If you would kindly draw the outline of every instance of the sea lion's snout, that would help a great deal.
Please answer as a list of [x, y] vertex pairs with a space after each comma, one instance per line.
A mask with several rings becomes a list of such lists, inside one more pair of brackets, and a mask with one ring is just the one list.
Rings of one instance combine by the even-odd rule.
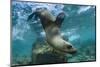
[[63, 49], [66, 53], [73, 54], [77, 52], [77, 51], [78, 50], [69, 43], [67, 41], [63, 47]]
[[69, 52], [67, 53], [73, 54], [77, 52], [77, 51], [74, 47], [70, 45], [71, 46], [67, 46], [67, 49], [69, 49]]

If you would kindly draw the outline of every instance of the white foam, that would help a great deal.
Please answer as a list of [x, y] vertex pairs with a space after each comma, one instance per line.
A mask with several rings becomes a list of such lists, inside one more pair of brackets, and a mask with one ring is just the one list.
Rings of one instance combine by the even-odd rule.
[[[25, 20], [26, 20], [26, 18], [30, 14], [26, 13], [24, 15], [21, 14], [24, 13], [23, 7], [24, 9], [26, 9], [25, 7], [26, 7], [26, 5], [32, 8], [32, 12], [35, 11], [36, 8], [46, 8], [50, 11], [55, 15], [59, 14], [61, 11], [64, 11], [62, 10], [64, 8], [64, 5], [61, 5], [61, 4], [44, 4], [44, 3], [34, 3], [34, 2], [18, 2], [18, 1], [14, 1], [12, 2], [12, 5], [18, 6], [17, 7], [14, 7], [16, 13], [17, 13], [18, 16], [18, 19], [17, 19], [17, 24], [13, 27], [12, 35], [13, 35], [12, 37], [13, 37], [14, 40], [18, 39], [23, 40], [24, 39], [24, 35], [27, 34], [24, 32], [29, 31], [28, 29], [29, 29], [29, 26], [28, 23]], [[40, 33], [42, 36], [45, 36], [45, 33], [44, 32], [40, 32]], [[35, 19], [32, 23], [37, 23]], [[41, 24], [39, 26], [41, 26]], [[30, 13], [31, 14], [31, 13]], [[13, 22], [12, 22], [13, 23]]]
[[43, 31], [39, 33], [44, 37], [45, 36], [45, 32]]
[[80, 38], [80, 35], [76, 34], [77, 35], [73, 35], [69, 37], [69, 41], [73, 41]]
[[81, 6], [78, 11], [77, 13], [79, 14], [88, 10], [92, 7], [90, 6]]

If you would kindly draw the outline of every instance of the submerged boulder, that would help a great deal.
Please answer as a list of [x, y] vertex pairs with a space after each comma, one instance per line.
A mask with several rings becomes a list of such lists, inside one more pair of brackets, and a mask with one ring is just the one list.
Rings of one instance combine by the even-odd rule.
[[36, 46], [33, 47], [32, 52], [32, 64], [45, 64], [58, 63], [62, 63], [67, 62], [66, 55], [66, 54], [60, 52], [53, 48], [49, 45], [48, 44], [46, 41], [44, 44], [39, 43], [35, 43]]

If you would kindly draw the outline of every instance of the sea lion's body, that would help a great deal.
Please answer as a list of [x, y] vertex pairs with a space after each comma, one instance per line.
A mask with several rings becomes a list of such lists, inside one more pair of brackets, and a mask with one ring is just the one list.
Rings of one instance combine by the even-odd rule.
[[39, 18], [42, 24], [44, 30], [46, 34], [46, 38], [49, 45], [53, 47], [55, 49], [61, 52], [66, 53], [75, 53], [76, 51], [76, 50], [73, 46], [72, 48], [72, 44], [67, 41], [64, 40], [60, 34], [60, 32], [59, 28], [61, 27], [61, 23], [63, 22], [65, 15], [64, 13], [61, 13], [56, 17], [51, 14], [50, 11], [46, 10], [48, 9], [43, 9], [42, 8], [38, 9], [29, 16], [28, 20], [30, 20], [32, 17], [34, 15]]

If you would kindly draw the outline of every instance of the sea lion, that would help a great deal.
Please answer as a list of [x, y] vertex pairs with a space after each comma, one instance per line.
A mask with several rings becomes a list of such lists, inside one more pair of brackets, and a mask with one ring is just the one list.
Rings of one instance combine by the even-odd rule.
[[64, 40], [60, 33], [60, 29], [58, 28], [60, 28], [63, 21], [65, 17], [65, 13], [63, 12], [59, 13], [57, 17], [53, 16], [53, 15], [48, 9], [44, 8], [37, 8], [35, 12], [33, 12], [30, 16], [29, 14], [28, 20], [32, 19], [33, 16], [35, 16], [35, 18], [39, 18], [44, 30], [46, 34], [46, 38], [49, 45], [53, 47], [55, 49], [63, 53], [68, 53], [73, 54], [71, 53], [76, 53], [76, 51], [77, 51], [75, 47], [73, 47], [71, 43], [67, 41]]

